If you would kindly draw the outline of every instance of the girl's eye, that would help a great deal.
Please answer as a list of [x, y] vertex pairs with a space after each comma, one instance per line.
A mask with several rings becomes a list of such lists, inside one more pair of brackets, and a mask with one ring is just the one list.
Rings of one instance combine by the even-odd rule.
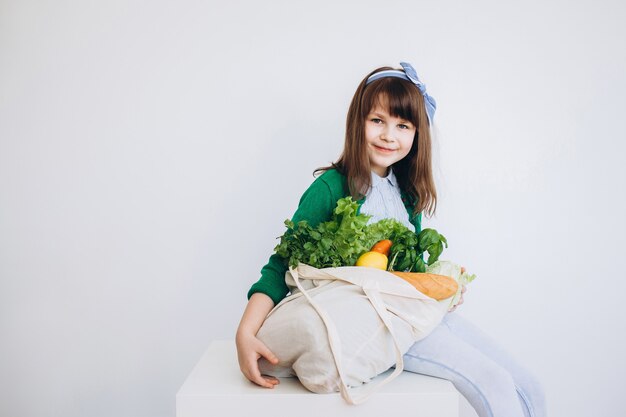
[[405, 124], [401, 124], [399, 125], [400, 129], [410, 129], [409, 126], [408, 126]]
[[378, 118], [372, 118], [371, 120], [372, 122], [377, 124], [382, 123], [382, 120]]

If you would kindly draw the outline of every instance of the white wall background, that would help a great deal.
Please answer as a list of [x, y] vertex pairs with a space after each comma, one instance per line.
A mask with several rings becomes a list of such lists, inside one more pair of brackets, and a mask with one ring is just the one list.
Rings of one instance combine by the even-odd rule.
[[423, 223], [444, 233], [451, 244], [442, 257], [462, 263], [478, 275], [459, 311], [494, 336], [545, 383], [551, 416], [626, 416], [621, 386], [625, 372], [624, 273], [625, 200], [626, 6], [620, 1], [345, 1], [292, 2], [288, 1], [67, 1], [1, 0], [0, 11], [0, 415], [20, 417], [173, 416], [176, 392], [211, 340], [233, 337], [250, 287], [273, 248], [315, 168], [335, 160], [342, 148], [344, 119], [352, 93], [363, 76], [377, 66], [412, 61], [438, 103], [435, 165], [440, 199], [437, 216]]

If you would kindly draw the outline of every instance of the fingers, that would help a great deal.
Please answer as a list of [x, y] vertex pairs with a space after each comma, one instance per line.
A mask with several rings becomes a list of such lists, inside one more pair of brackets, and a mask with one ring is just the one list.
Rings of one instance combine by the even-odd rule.
[[459, 305], [463, 304], [464, 301], [462, 297], [461, 297], [458, 302], [457, 304], [456, 304], [447, 311], [450, 312], [454, 312], [457, 308]]
[[267, 359], [271, 364], [278, 364], [278, 358], [260, 341], [254, 337], [238, 339], [238, 358], [241, 370], [245, 377], [252, 382], [260, 386], [268, 388], [272, 388], [281, 382], [276, 377], [261, 375], [258, 362], [259, 358], [263, 357]]
[[278, 358], [263, 344], [262, 343], [259, 349], [259, 354], [261, 355], [271, 363], [275, 365], [276, 364], [278, 363]]
[[458, 302], [452, 307], [447, 311], [449, 312], [451, 312], [455, 311], [458, 306], [464, 303], [464, 300], [463, 293], [467, 292], [466, 291], [466, 286], [464, 285], [462, 286], [461, 295]]
[[[275, 365], [279, 362], [278, 358], [263, 344], [261, 344], [261, 348], [259, 350], [259, 354], [261, 355], [271, 363]], [[260, 375], [260, 372], [259, 375], [265, 382], [265, 386], [271, 388], [280, 383], [278, 379], [274, 377], [265, 375]], [[258, 371], [258, 365], [257, 368]]]
[[267, 382], [272, 385], [272, 388], [276, 385], [280, 384], [280, 380], [278, 378], [271, 376], [266, 375], [262, 375], [262, 376], [265, 380]]
[[257, 361], [255, 360], [250, 363], [242, 370], [245, 376], [252, 382], [262, 387], [269, 388], [275, 388], [273, 387], [281, 382], [275, 377], [261, 375], [259, 370]]

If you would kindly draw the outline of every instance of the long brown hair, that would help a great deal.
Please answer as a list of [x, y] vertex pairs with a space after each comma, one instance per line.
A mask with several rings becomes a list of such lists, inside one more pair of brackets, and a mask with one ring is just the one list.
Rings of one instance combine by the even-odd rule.
[[316, 169], [314, 174], [334, 168], [346, 176], [350, 193], [354, 199], [362, 199], [371, 185], [371, 170], [365, 135], [365, 121], [370, 111], [377, 105], [386, 105], [389, 114], [409, 121], [417, 127], [412, 146], [407, 156], [393, 165], [394, 172], [401, 188], [415, 204], [414, 214], [424, 212], [431, 217], [436, 212], [437, 195], [432, 173], [431, 152], [431, 138], [428, 119], [423, 97], [415, 85], [408, 81], [394, 77], [383, 77], [366, 85], [367, 78], [380, 71], [394, 69], [390, 67], [381, 67], [366, 76], [358, 86], [348, 110], [344, 149], [339, 159], [330, 166]]

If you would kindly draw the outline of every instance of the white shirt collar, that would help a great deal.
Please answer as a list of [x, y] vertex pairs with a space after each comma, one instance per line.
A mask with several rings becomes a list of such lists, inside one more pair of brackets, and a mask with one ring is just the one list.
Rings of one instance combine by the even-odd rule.
[[393, 169], [389, 169], [389, 174], [385, 177], [381, 177], [377, 175], [373, 170], [371, 173], [371, 182], [372, 188], [373, 188], [383, 183], [387, 182], [393, 186], [396, 187], [398, 186], [397, 178], [395, 176]]

